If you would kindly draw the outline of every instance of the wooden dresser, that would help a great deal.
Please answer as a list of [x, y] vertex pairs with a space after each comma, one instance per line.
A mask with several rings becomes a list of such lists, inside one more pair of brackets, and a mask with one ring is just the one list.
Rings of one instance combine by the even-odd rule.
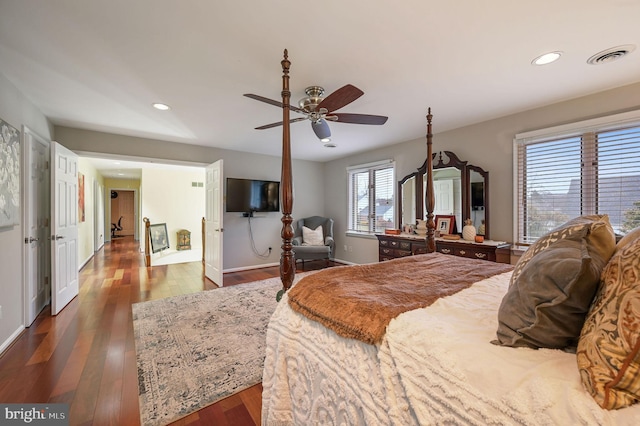
[[[464, 257], [479, 259], [502, 263], [510, 263], [510, 244], [501, 242], [486, 240], [482, 243], [469, 242], [462, 240], [447, 240], [440, 238], [436, 238], [436, 251], [441, 253]], [[420, 237], [416, 235], [404, 234], [397, 235], [377, 234], [379, 245], [379, 261], [383, 261], [401, 257], [419, 254], [426, 253], [426, 242], [424, 237]]]

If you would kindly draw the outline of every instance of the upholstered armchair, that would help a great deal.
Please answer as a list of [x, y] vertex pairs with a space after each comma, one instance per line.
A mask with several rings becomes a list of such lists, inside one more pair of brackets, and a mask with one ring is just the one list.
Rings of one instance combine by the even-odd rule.
[[[296, 261], [299, 259], [304, 263], [305, 260], [311, 260], [326, 259], [328, 265], [330, 259], [334, 257], [335, 245], [333, 237], [333, 219], [317, 216], [313, 216], [307, 218], [299, 219], [296, 223], [294, 234], [292, 251], [294, 252]], [[319, 226], [322, 226], [322, 236], [320, 233]], [[304, 227], [309, 228], [304, 231]]]

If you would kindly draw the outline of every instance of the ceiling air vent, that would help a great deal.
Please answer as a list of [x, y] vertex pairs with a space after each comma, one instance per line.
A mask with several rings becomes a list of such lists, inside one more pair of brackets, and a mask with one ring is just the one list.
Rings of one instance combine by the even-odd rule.
[[594, 55], [587, 60], [588, 65], [589, 64], [595, 65], [612, 62], [621, 58], [634, 51], [635, 49], [635, 45], [623, 45], [604, 50]]

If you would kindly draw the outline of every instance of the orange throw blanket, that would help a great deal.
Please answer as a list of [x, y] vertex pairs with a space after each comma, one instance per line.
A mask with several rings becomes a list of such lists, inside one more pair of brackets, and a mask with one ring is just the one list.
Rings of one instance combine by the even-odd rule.
[[496, 263], [482, 260], [470, 259], [437, 253], [423, 254], [372, 264], [330, 268], [302, 278], [288, 293], [289, 303], [292, 309], [313, 320], [317, 321], [344, 337], [357, 339], [370, 344], [376, 344], [381, 341], [389, 322], [401, 313], [428, 306], [441, 297], [451, 295], [471, 286], [475, 282], [513, 269], [512, 265]]

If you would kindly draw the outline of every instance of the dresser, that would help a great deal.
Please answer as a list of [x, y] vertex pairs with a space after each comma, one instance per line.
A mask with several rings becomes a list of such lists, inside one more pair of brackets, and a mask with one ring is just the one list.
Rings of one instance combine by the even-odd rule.
[[[510, 263], [510, 243], [487, 240], [482, 243], [478, 243], [461, 240], [447, 240], [440, 238], [436, 238], [436, 251], [441, 253], [470, 258], [485, 260], [502, 263]], [[383, 234], [377, 234], [379, 245], [379, 261], [383, 261], [406, 256], [426, 253], [426, 241], [424, 237], [408, 234], [393, 235]]]

